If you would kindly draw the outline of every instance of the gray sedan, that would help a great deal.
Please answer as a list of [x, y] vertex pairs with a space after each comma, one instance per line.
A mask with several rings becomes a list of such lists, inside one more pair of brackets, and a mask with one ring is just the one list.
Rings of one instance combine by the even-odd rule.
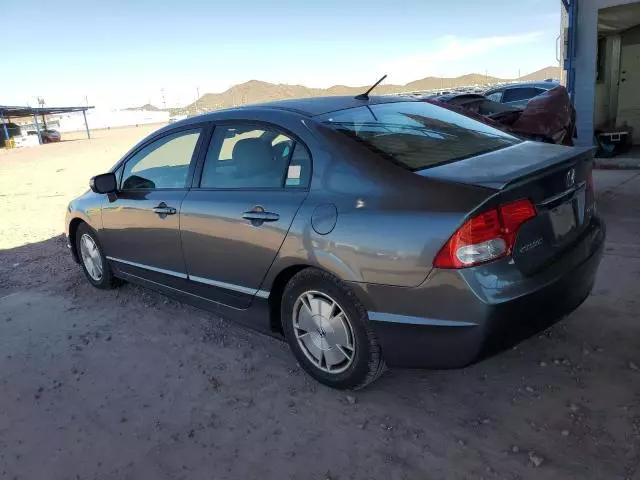
[[69, 248], [93, 286], [110, 289], [124, 280], [152, 288], [272, 335], [283, 336], [304, 369], [317, 380], [334, 388], [359, 388], [382, 375], [386, 366], [445, 368], [462, 367], [517, 341], [575, 309], [590, 293], [602, 254], [605, 229], [596, 209], [591, 177], [592, 153], [588, 150], [524, 141], [435, 105], [390, 97], [359, 96], [292, 100], [220, 111], [176, 122], [155, 132], [128, 152], [109, 172], [92, 178], [90, 190], [69, 204], [66, 221]]
[[529, 100], [539, 95], [560, 85], [557, 80], [547, 79], [549, 80], [534, 82], [523, 82], [505, 85], [488, 90], [483, 94], [490, 100], [518, 107], [525, 107]]

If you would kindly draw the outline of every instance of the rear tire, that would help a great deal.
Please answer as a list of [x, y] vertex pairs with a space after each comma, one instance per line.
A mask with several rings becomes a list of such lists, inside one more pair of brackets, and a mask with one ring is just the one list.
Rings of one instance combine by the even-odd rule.
[[289, 282], [284, 291], [281, 306], [281, 317], [285, 336], [293, 353], [306, 372], [319, 382], [336, 389], [357, 389], [365, 387], [383, 374], [386, 368], [380, 346], [374, 333], [369, 327], [367, 312], [354, 294], [340, 280], [325, 272], [314, 268], [308, 268], [297, 273]]
[[95, 287], [101, 289], [110, 289], [116, 287], [120, 283], [113, 275], [97, 236], [96, 232], [85, 223], [81, 223], [78, 227], [75, 235], [76, 247], [81, 266], [89, 282]]

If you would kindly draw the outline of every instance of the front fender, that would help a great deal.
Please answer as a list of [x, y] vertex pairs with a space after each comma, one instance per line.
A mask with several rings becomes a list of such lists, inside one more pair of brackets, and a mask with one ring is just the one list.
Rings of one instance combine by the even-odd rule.
[[65, 235], [67, 239], [67, 247], [70, 249], [75, 260], [78, 261], [78, 258], [75, 246], [75, 233], [79, 224], [83, 222], [87, 224], [98, 233], [102, 228], [102, 204], [104, 200], [103, 196], [89, 191], [82, 196], [70, 202], [65, 215]]

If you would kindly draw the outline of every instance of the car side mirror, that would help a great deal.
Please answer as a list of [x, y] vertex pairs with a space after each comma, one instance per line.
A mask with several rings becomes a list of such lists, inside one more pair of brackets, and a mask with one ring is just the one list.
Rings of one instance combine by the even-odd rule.
[[90, 187], [93, 192], [101, 194], [105, 194], [115, 192], [117, 189], [117, 182], [116, 177], [114, 173], [106, 173], [95, 176], [90, 179]]

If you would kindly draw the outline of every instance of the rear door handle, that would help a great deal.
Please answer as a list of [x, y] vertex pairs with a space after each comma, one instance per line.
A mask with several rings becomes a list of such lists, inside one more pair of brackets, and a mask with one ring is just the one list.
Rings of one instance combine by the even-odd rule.
[[159, 205], [153, 208], [154, 213], [155, 213], [162, 216], [163, 215], [173, 215], [177, 213], [176, 209], [172, 207], [168, 207], [166, 203], [162, 201]]
[[279, 215], [276, 213], [260, 211], [247, 211], [242, 214], [242, 218], [249, 220], [263, 222], [270, 222], [279, 220]]

